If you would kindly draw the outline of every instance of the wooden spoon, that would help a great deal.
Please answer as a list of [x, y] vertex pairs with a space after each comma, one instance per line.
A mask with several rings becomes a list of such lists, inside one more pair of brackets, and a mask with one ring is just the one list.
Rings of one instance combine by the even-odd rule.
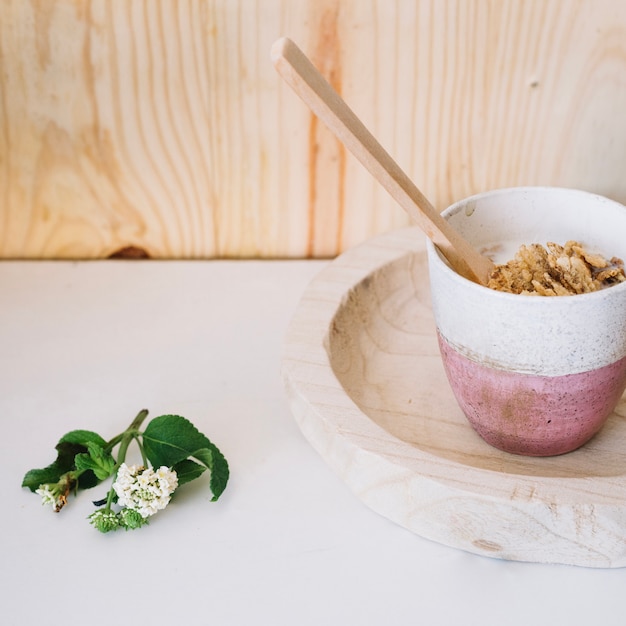
[[308, 106], [311, 110], [357, 158], [405, 210], [440, 250], [455, 270], [466, 278], [485, 285], [494, 267], [493, 262], [473, 248], [439, 213], [372, 135], [344, 101], [313, 65], [303, 52], [289, 38], [281, 38], [274, 43], [271, 50], [271, 57], [277, 71], [285, 81]]

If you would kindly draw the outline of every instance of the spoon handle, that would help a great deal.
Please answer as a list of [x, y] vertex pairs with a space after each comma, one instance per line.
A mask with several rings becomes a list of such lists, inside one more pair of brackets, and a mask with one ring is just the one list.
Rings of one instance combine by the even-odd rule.
[[382, 185], [441, 251], [458, 273], [473, 281], [485, 284], [494, 267], [492, 261], [479, 253], [455, 230], [440, 215], [428, 200], [395, 162], [299, 48], [289, 38], [281, 38], [272, 45], [271, 55], [275, 68], [285, 81], [314, 113]]

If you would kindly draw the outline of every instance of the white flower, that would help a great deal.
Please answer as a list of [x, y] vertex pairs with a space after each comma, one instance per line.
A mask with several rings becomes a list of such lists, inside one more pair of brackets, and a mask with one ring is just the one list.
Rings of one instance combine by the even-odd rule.
[[42, 505], [50, 504], [55, 508], [57, 504], [57, 493], [53, 490], [49, 484], [43, 484], [34, 492], [41, 496], [42, 500]]
[[170, 500], [171, 495], [178, 485], [177, 473], [164, 466], [155, 471], [151, 468], [135, 465], [127, 466], [124, 462], [118, 470], [117, 476], [113, 487], [118, 497], [118, 505], [139, 512], [142, 517], [146, 518], [166, 507]]
[[56, 512], [59, 512], [67, 502], [65, 495], [61, 490], [57, 484], [42, 484], [35, 491], [42, 499], [42, 505], [50, 504]]

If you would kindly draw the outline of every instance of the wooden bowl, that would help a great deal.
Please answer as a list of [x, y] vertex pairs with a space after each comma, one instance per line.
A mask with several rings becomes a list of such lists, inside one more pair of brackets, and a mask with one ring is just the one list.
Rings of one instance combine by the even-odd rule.
[[558, 563], [597, 567], [622, 567], [626, 565], [626, 401], [622, 399], [600, 433], [577, 451], [557, 457], [535, 458], [512, 455], [489, 446], [472, 430], [453, 397], [441, 363], [431, 308], [424, 237], [418, 229], [410, 228], [379, 236], [342, 254], [317, 276], [308, 287], [290, 325], [284, 346], [283, 374], [292, 411], [305, 437], [359, 498], [373, 510], [421, 536], [454, 547], [485, 556], [524, 561]]

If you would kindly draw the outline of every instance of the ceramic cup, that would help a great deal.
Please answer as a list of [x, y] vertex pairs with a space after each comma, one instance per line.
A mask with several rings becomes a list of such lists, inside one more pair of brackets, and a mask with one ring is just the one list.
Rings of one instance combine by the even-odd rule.
[[[432, 243], [427, 242], [433, 308], [441, 354], [450, 385], [462, 410], [477, 433], [492, 446], [508, 452], [532, 456], [548, 456], [566, 453], [583, 445], [599, 431], [615, 407], [626, 387], [626, 282], [582, 295], [544, 297], [502, 293], [474, 283], [453, 271]], [[521, 244], [579, 241], [589, 250], [610, 258], [615, 256], [626, 260], [626, 207], [606, 198], [578, 190], [543, 187], [521, 187], [485, 192], [463, 200], [446, 209], [442, 215], [480, 251], [488, 252], [497, 264], [510, 260]]]

